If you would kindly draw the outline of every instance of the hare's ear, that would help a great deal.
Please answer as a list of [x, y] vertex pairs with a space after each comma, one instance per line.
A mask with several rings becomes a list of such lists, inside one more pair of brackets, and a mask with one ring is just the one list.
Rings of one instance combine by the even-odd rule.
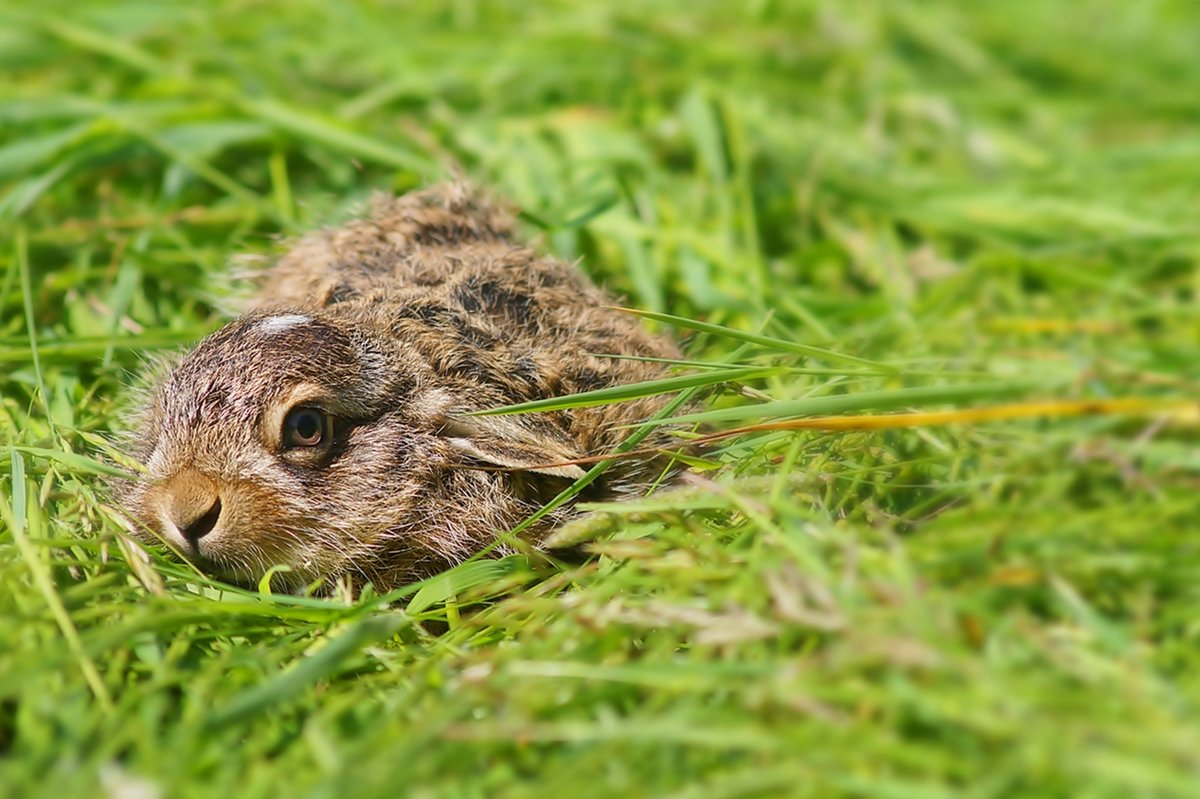
[[472, 458], [494, 466], [570, 479], [582, 477], [586, 472], [577, 465], [565, 463], [581, 457], [564, 435], [548, 425], [538, 425], [524, 419], [518, 420], [511, 417], [459, 417], [447, 422], [441, 431], [453, 447]]

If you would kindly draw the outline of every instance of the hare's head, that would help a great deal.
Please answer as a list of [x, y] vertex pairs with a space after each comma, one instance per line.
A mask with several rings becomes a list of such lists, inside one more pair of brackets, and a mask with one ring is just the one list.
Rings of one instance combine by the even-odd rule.
[[508, 475], [462, 467], [480, 463], [566, 478], [583, 473], [576, 467], [542, 468], [571, 458], [574, 453], [551, 429], [520, 420], [477, 421], [462, 412], [495, 403], [501, 395], [482, 387], [466, 392], [443, 381], [425, 360], [370, 325], [370, 319], [307, 310], [253, 314], [236, 320], [204, 340], [170, 371], [150, 396], [135, 430], [134, 455], [147, 467], [144, 477], [118, 487], [118, 498], [138, 530], [148, 538], [156, 538], [210, 573], [243, 582], [254, 581], [273, 565], [289, 566], [288, 585], [295, 588], [322, 578], [344, 575], [382, 585], [459, 559], [482, 546], [477, 530], [488, 536], [515, 519], [519, 509]]

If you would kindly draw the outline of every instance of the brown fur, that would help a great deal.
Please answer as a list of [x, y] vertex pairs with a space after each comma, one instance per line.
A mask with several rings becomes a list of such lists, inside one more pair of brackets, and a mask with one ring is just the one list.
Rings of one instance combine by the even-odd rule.
[[[628, 432], [617, 427], [644, 419], [662, 407], [662, 398], [545, 414], [470, 418], [468, 411], [657, 378], [663, 367], [646, 362], [601, 358], [596, 353], [677, 358], [672, 342], [648, 334], [634, 319], [606, 308], [613, 300], [574, 268], [515, 244], [509, 217], [471, 191], [456, 185], [375, 201], [367, 217], [305, 237], [263, 274], [253, 309], [205, 339], [163, 379], [142, 411], [135, 453], [148, 468], [148, 478], [120, 487], [120, 499], [132, 517], [203, 568], [233, 580], [252, 581], [274, 564], [289, 565], [291, 586], [344, 577], [385, 590], [445, 568], [481, 550], [584, 472], [579, 467], [535, 468], [610, 451]], [[319, 452], [281, 448], [281, 426], [288, 410], [299, 405], [318, 407], [336, 419], [331, 444]], [[620, 461], [588, 490], [591, 497], [613, 497], [640, 491], [666, 466], [660, 459]], [[574, 513], [567, 505], [525, 533], [535, 542]], [[196, 519], [210, 531], [191, 542], [178, 531]]]

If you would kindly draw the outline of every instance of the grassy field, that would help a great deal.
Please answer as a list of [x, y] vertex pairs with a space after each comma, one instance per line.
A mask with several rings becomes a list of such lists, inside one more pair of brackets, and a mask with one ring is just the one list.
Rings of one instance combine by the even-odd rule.
[[[1162, 1], [595, 2], [289, 3], [0, 0], [0, 795], [15, 797], [771, 797], [1193, 797], [1200, 793], [1200, 454], [1196, 414], [1064, 418], [865, 432], [764, 432], [722, 442], [683, 493], [606, 507], [573, 534], [589, 557], [568, 562], [532, 555], [477, 563], [392, 596], [346, 601], [258, 594], [210, 583], [156, 552], [144, 563], [122, 538], [103, 483], [125, 391], [146, 355], [188, 344], [220, 325], [236, 304], [231, 259], [274, 251], [279, 237], [342, 218], [374, 189], [406, 190], [459, 171], [519, 203], [531, 235], [627, 297], [631, 304], [777, 340], [683, 330], [693, 360], [780, 368], [705, 403], [714, 428], [819, 413], [962, 407], [1022, 398], [1197, 397], [1200, 386], [1200, 126], [1200, 4]], [[826, 348], [886, 367], [808, 356], [794, 343]]]

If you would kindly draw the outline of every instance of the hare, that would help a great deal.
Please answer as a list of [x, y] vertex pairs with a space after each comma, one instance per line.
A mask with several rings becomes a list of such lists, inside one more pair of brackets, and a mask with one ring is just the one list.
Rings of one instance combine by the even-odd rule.
[[[512, 220], [504, 211], [466, 186], [454, 184], [397, 197], [376, 197], [364, 218], [304, 237], [259, 276], [259, 291], [249, 311], [203, 340], [150, 389], [131, 427], [132, 453], [146, 468], [145, 477], [117, 486], [117, 499], [142, 537], [161, 541], [211, 575], [250, 584], [275, 565], [284, 565], [288, 589], [340, 582], [386, 590], [444, 569], [487, 547], [585, 472], [571, 460], [610, 452], [630, 432], [624, 426], [643, 420], [664, 406], [663, 397], [541, 414], [474, 416], [472, 411], [661, 377], [666, 367], [656, 360], [680, 357], [672, 341], [649, 333], [634, 319], [610, 308], [613, 299], [567, 263], [540, 256], [515, 241]], [[587, 489], [585, 497], [612, 498], [639, 492], [674, 469], [665, 456], [618, 461]], [[523, 533], [533, 544], [577, 512], [567, 503]]]

